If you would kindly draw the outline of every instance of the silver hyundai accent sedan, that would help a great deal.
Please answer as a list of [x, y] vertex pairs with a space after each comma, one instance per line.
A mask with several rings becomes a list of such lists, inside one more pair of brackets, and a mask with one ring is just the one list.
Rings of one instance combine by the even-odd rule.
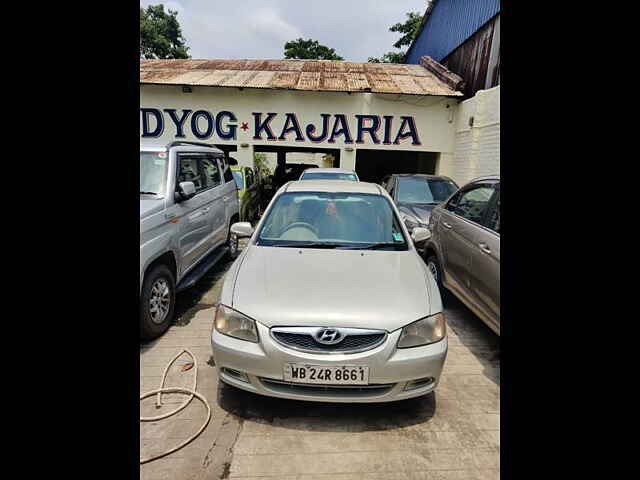
[[247, 223], [235, 223], [231, 232], [239, 238], [250, 237], [247, 245], [226, 275], [212, 330], [213, 354], [220, 381], [238, 388], [263, 395], [292, 399], [331, 402], [386, 402], [421, 396], [433, 391], [438, 384], [448, 347], [440, 294], [435, 280], [413, 245], [425, 242], [431, 236], [427, 229], [415, 228], [410, 236], [388, 194], [379, 186], [371, 183], [329, 180], [290, 181], [278, 190], [255, 230]]

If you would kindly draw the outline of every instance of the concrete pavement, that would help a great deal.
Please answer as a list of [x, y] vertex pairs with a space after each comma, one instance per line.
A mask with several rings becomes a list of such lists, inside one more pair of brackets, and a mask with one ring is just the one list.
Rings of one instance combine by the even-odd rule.
[[[330, 404], [290, 401], [258, 396], [223, 386], [219, 390], [209, 343], [215, 305], [219, 297], [222, 277], [231, 263], [225, 263], [214, 268], [191, 290], [179, 295], [176, 324], [159, 340], [140, 345], [141, 393], [158, 387], [163, 370], [172, 357], [183, 348], [189, 348], [199, 360], [198, 391], [207, 398], [212, 409], [212, 419], [206, 430], [192, 444], [164, 458], [141, 466], [141, 479], [211, 479], [232, 478], [238, 480], [408, 480], [418, 479], [467, 480], [499, 479], [500, 413], [499, 339], [464, 306], [449, 294], [444, 299], [449, 338], [449, 352], [440, 384], [435, 394], [423, 398], [387, 404]], [[164, 450], [180, 442], [196, 431], [205, 419], [205, 409], [195, 398], [188, 407], [177, 415], [161, 421], [141, 424], [141, 454], [146, 455]], [[181, 366], [190, 360], [186, 354], [176, 362], [167, 380], [167, 385], [191, 385], [193, 370], [181, 371]], [[166, 410], [154, 408], [155, 398], [149, 398], [141, 406], [142, 415], [156, 415]], [[167, 408], [173, 408], [185, 399], [182, 395], [166, 397]]]

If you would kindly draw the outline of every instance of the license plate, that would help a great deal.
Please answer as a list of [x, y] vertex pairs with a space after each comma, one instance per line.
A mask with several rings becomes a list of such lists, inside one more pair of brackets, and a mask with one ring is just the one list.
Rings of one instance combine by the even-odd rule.
[[288, 382], [297, 383], [313, 384], [336, 385], [367, 385], [369, 381], [369, 366], [363, 366], [344, 365], [338, 366], [325, 366], [302, 364], [286, 363], [284, 366], [284, 380]]

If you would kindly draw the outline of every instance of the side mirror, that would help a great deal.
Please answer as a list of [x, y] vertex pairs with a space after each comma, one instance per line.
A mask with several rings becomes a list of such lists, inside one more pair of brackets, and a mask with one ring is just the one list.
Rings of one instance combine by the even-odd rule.
[[236, 235], [239, 239], [242, 238], [247, 238], [252, 236], [254, 232], [254, 229], [249, 222], [236, 222], [231, 227], [231, 232]]
[[236, 159], [232, 157], [228, 157], [228, 164], [232, 166], [237, 166], [238, 164], [237, 160]]
[[179, 201], [184, 201], [194, 197], [196, 192], [194, 183], [190, 181], [186, 181], [188, 182], [183, 182], [179, 183], [178, 187], [178, 191]]
[[414, 244], [418, 244], [422, 243], [431, 238], [431, 233], [428, 228], [416, 227], [413, 231], [411, 235]]

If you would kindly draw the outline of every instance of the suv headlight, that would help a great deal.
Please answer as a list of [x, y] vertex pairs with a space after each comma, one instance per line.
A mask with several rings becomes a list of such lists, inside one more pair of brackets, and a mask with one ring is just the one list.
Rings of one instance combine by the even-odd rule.
[[397, 348], [407, 348], [427, 345], [442, 340], [446, 334], [446, 325], [445, 318], [443, 313], [438, 313], [424, 318], [410, 324], [403, 328], [397, 344]]
[[221, 333], [235, 338], [256, 343], [259, 341], [256, 325], [254, 320], [220, 303], [216, 310], [214, 325], [216, 330]]

